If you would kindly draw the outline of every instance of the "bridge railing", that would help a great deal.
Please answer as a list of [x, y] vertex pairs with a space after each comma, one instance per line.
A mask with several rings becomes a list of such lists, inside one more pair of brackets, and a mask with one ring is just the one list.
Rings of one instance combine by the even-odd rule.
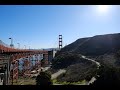
[[43, 50], [29, 49], [25, 49], [11, 48], [9, 45], [5, 44], [1, 39], [0, 41], [0, 53], [7, 52], [33, 52], [37, 53], [42, 52], [43, 53], [47, 53], [47, 50]]

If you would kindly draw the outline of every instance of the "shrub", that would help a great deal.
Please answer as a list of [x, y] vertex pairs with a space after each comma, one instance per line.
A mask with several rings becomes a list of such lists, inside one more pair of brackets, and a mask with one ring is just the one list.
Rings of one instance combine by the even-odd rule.
[[44, 71], [40, 72], [40, 73], [36, 78], [36, 85], [52, 85], [53, 84], [51, 78], [51, 74], [47, 72], [42, 72]]

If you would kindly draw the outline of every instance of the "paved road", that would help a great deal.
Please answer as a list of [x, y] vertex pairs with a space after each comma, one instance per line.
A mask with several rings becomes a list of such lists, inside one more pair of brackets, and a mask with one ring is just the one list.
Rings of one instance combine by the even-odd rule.
[[51, 79], [55, 79], [56, 78], [61, 74], [66, 72], [66, 70], [62, 69], [59, 70], [59, 71], [53, 74], [52, 75]]
[[82, 55], [82, 58], [89, 60], [97, 64], [98, 67], [100, 67], [100, 63], [92, 59], [86, 58], [86, 57]]
[[96, 79], [95, 77], [91, 77], [93, 78], [88, 82], [87, 81], [86, 85], [89, 85], [93, 83]]
[[45, 71], [49, 69], [51, 67], [49, 66], [44, 68], [43, 67], [43, 71]]
[[[100, 63], [92, 59], [86, 58], [86, 57], [82, 55], [82, 58], [89, 60], [97, 64], [98, 67], [96, 68], [99, 69], [100, 65]], [[93, 76], [89, 82], [86, 82], [86, 85], [88, 85], [94, 82], [96, 80], [95, 76], [94, 78]]]

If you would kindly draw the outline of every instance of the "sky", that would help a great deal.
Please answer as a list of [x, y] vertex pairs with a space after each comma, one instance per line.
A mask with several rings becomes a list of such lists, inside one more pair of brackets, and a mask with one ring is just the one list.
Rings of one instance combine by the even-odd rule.
[[107, 5], [105, 8], [103, 5], [99, 7], [98, 5], [0, 5], [0, 40], [9, 45], [10, 45], [10, 39], [8, 38], [13, 38], [13, 43], [16, 48], [18, 48], [18, 44], [16, 43], [20, 43], [20, 48], [29, 48], [29, 47], [33, 49], [50, 48], [54, 48], [58, 47], [58, 39], [60, 34], [62, 34], [63, 38], [63, 46], [67, 45], [75, 41], [80, 38], [89, 37], [91, 37], [97, 35], [107, 34], [116, 33], [120, 33], [120, 6], [118, 5]]

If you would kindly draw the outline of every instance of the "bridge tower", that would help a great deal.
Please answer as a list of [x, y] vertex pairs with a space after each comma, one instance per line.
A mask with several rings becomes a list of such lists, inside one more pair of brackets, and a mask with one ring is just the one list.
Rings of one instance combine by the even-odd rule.
[[59, 35], [59, 51], [62, 47], [62, 35]]

